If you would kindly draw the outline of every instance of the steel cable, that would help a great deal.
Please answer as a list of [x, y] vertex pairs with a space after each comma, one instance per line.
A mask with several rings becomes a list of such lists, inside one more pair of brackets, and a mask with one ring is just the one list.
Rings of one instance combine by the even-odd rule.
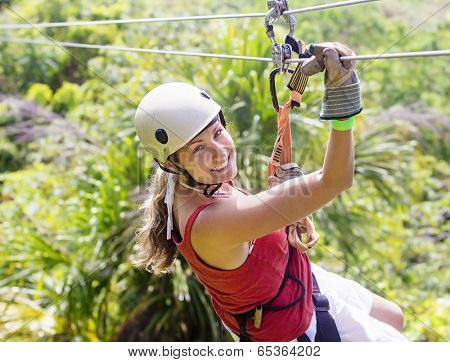
[[[191, 52], [167, 50], [125, 47], [119, 46], [90, 44], [67, 42], [62, 42], [30, 39], [26, 38], [0, 37], [0, 42], [8, 42], [23, 43], [43, 45], [57, 45], [72, 48], [79, 48], [117, 51], [160, 54], [186, 56], [213, 58], [236, 60], [273, 62], [272, 58], [245, 56], [223, 54]], [[401, 53], [360, 55], [350, 56], [346, 56], [339, 58], [342, 60], [367, 60], [371, 59], [375, 60], [380, 59], [406, 58], [419, 57], [444, 56], [450, 56], [450, 50], [439, 50], [435, 51], [431, 51], [409, 52]], [[285, 61], [285, 63], [297, 63], [305, 61], [307, 59], [290, 59]]]
[[[29, 28], [40, 28], [63, 27], [76, 26], [99, 25], [124, 24], [141, 23], [173, 22], [184, 21], [214, 20], [221, 19], [231, 19], [246, 18], [265, 17], [267, 13], [262, 13], [235, 14], [215, 15], [191, 16], [178, 17], [156, 18], [124, 19], [101, 20], [87, 21], [58, 22], [48, 23], [24, 24], [8, 24], [0, 25], [0, 30], [24, 29]], [[323, 10], [340, 7], [360, 4], [364, 3], [380, 1], [381, 0], [351, 0], [328, 4], [308, 7], [286, 11], [282, 14], [296, 14]]]

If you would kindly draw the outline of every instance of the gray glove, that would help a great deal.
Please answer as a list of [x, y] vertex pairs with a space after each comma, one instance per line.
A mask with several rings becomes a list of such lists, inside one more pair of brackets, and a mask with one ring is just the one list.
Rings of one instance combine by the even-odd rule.
[[359, 114], [362, 110], [360, 84], [358, 78], [354, 69], [356, 61], [352, 60], [348, 61], [340, 61], [340, 56], [348, 56], [355, 55], [353, 51], [344, 45], [336, 42], [325, 42], [327, 43], [313, 44], [308, 45], [307, 49], [313, 56], [302, 64], [302, 72], [306, 75], [311, 76], [325, 70], [324, 85], [325, 83], [325, 91], [320, 118], [325, 120], [344, 119]]

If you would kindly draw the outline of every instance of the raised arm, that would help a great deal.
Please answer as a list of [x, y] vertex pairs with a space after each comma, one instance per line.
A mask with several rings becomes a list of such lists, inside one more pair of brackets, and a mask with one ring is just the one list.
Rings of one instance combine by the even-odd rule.
[[292, 179], [270, 189], [251, 196], [235, 199], [227, 199], [213, 204], [200, 213], [192, 229], [192, 238], [206, 242], [219, 242], [223, 248], [223, 243], [228, 244], [231, 248], [269, 233], [305, 217], [321, 208], [334, 199], [340, 193], [352, 185], [354, 159], [353, 144], [353, 132], [331, 130], [323, 168], [317, 171], [298, 178]]
[[[248, 197], [235, 199], [227, 199], [213, 204], [201, 212], [193, 226], [192, 236], [198, 243], [219, 244], [222, 249], [228, 247], [233, 248], [243, 243], [265, 235], [295, 222], [318, 210], [327, 204], [343, 191], [352, 186], [354, 171], [354, 146], [352, 129], [346, 130], [338, 130], [331, 128], [322, 169], [304, 176], [289, 180], [270, 189]], [[361, 111], [360, 102], [359, 83], [353, 69], [354, 63], [342, 64], [339, 59], [339, 55], [351, 55], [352, 51], [338, 43], [326, 43], [324, 47], [316, 47], [315, 51], [321, 53], [322, 59], [313, 57], [305, 68], [305, 72], [311, 71], [310, 74], [322, 70], [326, 67], [327, 71], [325, 75], [326, 95], [322, 109], [321, 118], [333, 120], [339, 119], [342, 125], [346, 125], [345, 119]], [[351, 98], [356, 94], [360, 104], [355, 107], [355, 99]], [[336, 128], [345, 129], [338, 124]]]

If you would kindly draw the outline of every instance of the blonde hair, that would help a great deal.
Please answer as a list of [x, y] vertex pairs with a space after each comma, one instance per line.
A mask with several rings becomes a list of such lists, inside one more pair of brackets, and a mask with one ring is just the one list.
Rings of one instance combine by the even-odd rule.
[[143, 210], [144, 224], [136, 230], [137, 254], [130, 259], [135, 267], [142, 268], [158, 276], [170, 273], [173, 264], [178, 254], [176, 246], [173, 241], [166, 239], [167, 217], [167, 209], [164, 201], [169, 174], [158, 168], [151, 178], [150, 184], [147, 190], [148, 197], [139, 208]]

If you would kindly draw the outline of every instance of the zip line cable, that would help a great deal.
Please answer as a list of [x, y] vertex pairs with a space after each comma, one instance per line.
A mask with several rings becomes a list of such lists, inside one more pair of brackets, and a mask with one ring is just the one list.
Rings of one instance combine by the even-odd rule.
[[[262, 13], [235, 14], [215, 15], [193, 16], [178, 17], [156, 18], [126, 19], [105, 20], [85, 21], [62, 22], [27, 24], [8, 24], [0, 25], [0, 30], [4, 30], [38, 28], [64, 27], [75, 26], [100, 25], [120, 24], [143, 23], [172, 22], [223, 19], [251, 18], [260, 17], [265, 17], [267, 13]], [[354, 5], [371, 2], [379, 1], [381, 0], [351, 0], [333, 3], [290, 10], [282, 13], [287, 15], [292, 14], [296, 14], [323, 10], [340, 7]]]
[[[231, 55], [225, 54], [203, 53], [178, 51], [154, 49], [137, 48], [108, 45], [102, 45], [66, 42], [62, 42], [30, 39], [26, 38], [0, 37], [0, 42], [7, 42], [22, 43], [44, 45], [55, 45], [72, 48], [98, 49], [102, 50], [147, 53], [198, 57], [254, 61], [273, 62], [273, 58], [271, 58]], [[450, 50], [439, 50], [437, 51], [405, 52], [405, 53], [378, 54], [348, 56], [340, 57], [341, 60], [369, 60], [402, 58], [425, 57], [450, 56]], [[287, 63], [299, 63], [308, 59], [289, 59], [284, 62]]]
[[[349, 56], [340, 57], [341, 60], [365, 60], [390, 59], [408, 58], [421, 57], [431, 57], [446, 56], [450, 56], [450, 50], [439, 50], [435, 51], [429, 51], [407, 52], [400, 53], [374, 54]], [[303, 61], [300, 59], [291, 59], [284, 62], [287, 63], [297, 63]]]
[[56, 45], [64, 47], [75, 48], [100, 49], [106, 50], [130, 52], [147, 53], [188, 56], [214, 58], [231, 59], [255, 61], [274, 61], [270, 58], [266, 58], [245, 56], [236, 56], [223, 54], [203, 53], [177, 51], [153, 49], [149, 49], [126, 47], [106, 45], [85, 44], [81, 43], [63, 42], [40, 40], [16, 38], [0, 37], [0, 42], [9, 42], [24, 43], [46, 45]]

